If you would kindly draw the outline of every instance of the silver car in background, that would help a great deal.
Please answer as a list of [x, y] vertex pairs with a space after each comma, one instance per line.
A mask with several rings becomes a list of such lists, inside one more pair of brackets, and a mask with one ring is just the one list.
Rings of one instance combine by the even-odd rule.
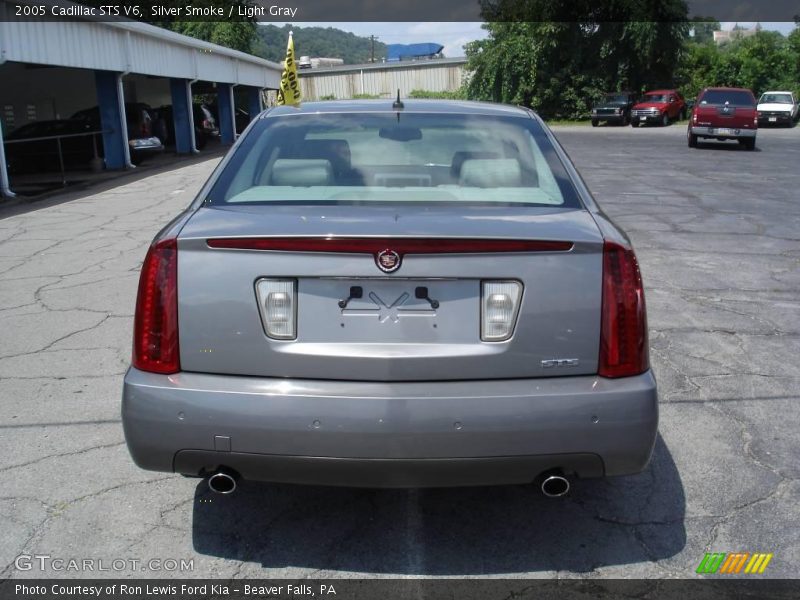
[[122, 414], [128, 448], [139, 467], [208, 478], [212, 490], [230, 494], [239, 480], [377, 487], [450, 486], [539, 482], [548, 496], [567, 493], [570, 478], [634, 474], [647, 465], [655, 442], [658, 416], [656, 382], [649, 366], [645, 300], [636, 258], [626, 235], [602, 213], [557, 141], [536, 114], [523, 108], [468, 102], [407, 100], [315, 103], [269, 109], [256, 119], [216, 169], [191, 206], [156, 235], [142, 268], [135, 320], [133, 363], [124, 379]]

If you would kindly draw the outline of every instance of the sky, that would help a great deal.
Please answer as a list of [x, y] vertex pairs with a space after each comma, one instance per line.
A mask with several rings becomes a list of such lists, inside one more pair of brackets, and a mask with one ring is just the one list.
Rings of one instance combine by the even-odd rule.
[[[323, 23], [299, 22], [293, 24], [302, 27], [331, 27], [354, 33], [361, 36], [368, 37], [373, 34], [382, 42], [387, 44], [396, 43], [417, 43], [432, 42], [442, 44], [444, 48], [443, 52], [446, 57], [457, 57], [464, 56], [463, 45], [468, 42], [486, 37], [486, 33], [481, 27], [482, 23], [478, 22], [358, 22]], [[285, 24], [276, 22], [272, 24], [280, 26]]]
[[[794, 29], [795, 25], [793, 22], [763, 22], [759, 24], [765, 30], [771, 30], [778, 31], [785, 35], [789, 33]], [[741, 22], [737, 23], [731, 22], [723, 22], [721, 25], [723, 30], [730, 30], [737, 24], [742, 27], [751, 28], [757, 24], [754, 22]]]
[[[294, 24], [303, 27], [311, 26], [332, 27], [367, 37], [374, 34], [382, 43], [411, 43], [434, 42], [444, 45], [444, 55], [448, 57], [464, 56], [463, 44], [486, 37], [486, 31], [481, 28], [481, 22], [360, 22], [322, 23], [299, 22]], [[762, 22], [761, 27], [766, 30], [776, 30], [786, 35], [795, 27], [793, 22]], [[732, 29], [737, 23], [721, 23], [723, 29]], [[739, 22], [739, 26], [752, 27], [755, 23]], [[275, 25], [282, 26], [284, 22], [276, 22]]]

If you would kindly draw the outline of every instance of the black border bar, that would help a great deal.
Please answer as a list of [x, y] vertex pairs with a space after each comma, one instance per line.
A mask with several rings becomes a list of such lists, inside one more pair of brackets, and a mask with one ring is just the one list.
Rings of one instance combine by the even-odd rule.
[[512, 598], [516, 600], [591, 600], [599, 598], [634, 598], [668, 600], [756, 599], [765, 598], [780, 600], [797, 598], [797, 581], [741, 577], [737, 576], [715, 577], [706, 578], [657, 580], [560, 579], [556, 580], [492, 578], [470, 579], [309, 579], [305, 580], [265, 579], [254, 580], [166, 579], [24, 579], [0, 580], [0, 598], [19, 600], [68, 600], [98, 598], [104, 600], [124, 600], [150, 598], [157, 600], [199, 600], [203, 599], [236, 600], [261, 598], [302, 600], [321, 599], [350, 600], [496, 600]]
[[800, 17], [800, 0], [682, 0], [628, 0], [609, 2], [602, 0], [435, 0], [318, 0], [95, 0], [1, 0], [0, 20], [60, 21], [78, 18], [105, 21], [137, 20], [144, 21], [224, 21], [297, 22], [475, 22], [487, 20], [520, 21], [600, 22], [605, 21], [655, 21], [688, 20], [698, 16], [722, 22], [791, 22]]

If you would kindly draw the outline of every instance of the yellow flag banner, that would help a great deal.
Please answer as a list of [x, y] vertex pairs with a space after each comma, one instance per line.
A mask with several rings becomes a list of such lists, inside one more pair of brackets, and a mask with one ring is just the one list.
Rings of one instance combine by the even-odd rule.
[[277, 105], [286, 105], [299, 106], [301, 99], [301, 89], [297, 73], [292, 32], [290, 32], [289, 36], [284, 67], [281, 78], [280, 87], [277, 94]]

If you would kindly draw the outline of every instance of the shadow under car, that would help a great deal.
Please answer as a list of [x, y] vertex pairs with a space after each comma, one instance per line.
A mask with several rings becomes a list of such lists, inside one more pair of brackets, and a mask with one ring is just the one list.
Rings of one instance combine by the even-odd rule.
[[676, 555], [685, 545], [685, 498], [680, 476], [667, 446], [659, 434], [649, 468], [635, 476], [573, 481], [571, 494], [561, 499], [546, 498], [534, 485], [488, 487], [385, 490], [285, 485], [242, 482], [235, 494], [225, 497], [210, 492], [204, 480], [196, 487], [193, 517], [193, 546], [198, 553], [235, 560], [260, 563], [264, 568], [298, 568], [405, 575], [479, 575], [557, 570], [584, 573], [603, 566], [653, 561]]

